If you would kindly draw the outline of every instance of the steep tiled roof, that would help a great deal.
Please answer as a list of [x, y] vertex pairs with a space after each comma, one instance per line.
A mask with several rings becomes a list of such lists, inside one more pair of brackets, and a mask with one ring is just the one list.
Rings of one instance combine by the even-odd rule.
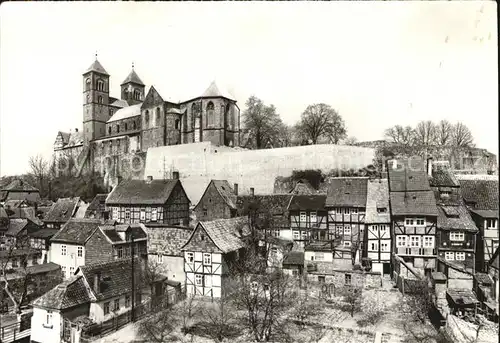
[[437, 225], [438, 229], [449, 230], [463, 230], [471, 232], [477, 232], [478, 230], [468, 211], [463, 204], [459, 206], [438, 206], [438, 214]]
[[59, 136], [60, 134], [63, 144], [64, 145], [65, 145], [69, 142], [70, 134], [71, 133], [59, 131], [58, 134]]
[[140, 85], [144, 85], [144, 84], [137, 74], [133, 68], [121, 85], [128, 83], [134, 83]]
[[38, 238], [50, 238], [54, 236], [59, 230], [57, 229], [50, 229], [46, 228], [48, 229], [41, 229], [28, 234], [29, 237]]
[[91, 71], [100, 73], [106, 75], [110, 76], [109, 75], [97, 59], [92, 63], [92, 64], [86, 71], [84, 74], [86, 74]]
[[391, 192], [412, 191], [425, 191], [430, 190], [429, 180], [426, 171], [425, 164], [421, 158], [413, 158], [406, 160], [398, 160], [396, 168], [389, 162], [388, 167], [389, 185], [389, 189]]
[[109, 194], [97, 194], [91, 202], [87, 208], [87, 212], [94, 211], [101, 212], [105, 210], [105, 202], [108, 195]]
[[16, 179], [6, 186], [2, 188], [2, 191], [10, 191], [29, 192], [39, 192], [39, 190], [24, 181], [20, 179]]
[[474, 293], [469, 289], [447, 289], [447, 294], [448, 296], [455, 304], [466, 305], [476, 304], [479, 303]]
[[205, 91], [202, 95], [201, 97], [224, 97], [231, 100], [234, 100], [234, 97], [226, 90], [220, 87], [213, 81], [210, 85]]
[[141, 112], [141, 104], [137, 104], [130, 106], [124, 107], [116, 111], [113, 115], [107, 122], [108, 123], [124, 119], [133, 117], [140, 116]]
[[318, 211], [325, 210], [326, 195], [293, 195], [288, 206], [288, 210], [314, 210]]
[[236, 209], [237, 196], [235, 195], [234, 191], [227, 180], [211, 180], [217, 190], [228, 206], [233, 209]]
[[499, 184], [498, 180], [481, 180], [459, 179], [462, 196], [467, 204], [471, 203], [471, 208], [481, 210], [499, 210]]
[[189, 244], [189, 242], [196, 231], [203, 228], [204, 230], [216, 246], [224, 253], [238, 250], [246, 246], [241, 239], [249, 235], [250, 234], [250, 230], [247, 217], [235, 217], [237, 218], [226, 219], [222, 219], [211, 221], [199, 222], [197, 226], [182, 249]]
[[102, 221], [94, 219], [72, 219], [65, 223], [61, 228], [57, 234], [52, 237], [51, 242], [64, 242], [78, 244], [84, 244], [90, 237], [95, 230], [97, 230]]
[[311, 184], [305, 179], [301, 179], [296, 182], [294, 186], [290, 191], [290, 193], [295, 194], [316, 194], [317, 192]]
[[106, 201], [107, 204], [165, 204], [171, 195], [172, 191], [179, 181], [180, 180], [174, 179], [169, 180], [153, 180], [149, 182], [142, 180], [125, 180], [115, 187], [108, 197]]
[[283, 260], [282, 264], [285, 265], [304, 265], [304, 252], [296, 251], [291, 251], [287, 254], [286, 254]]
[[140, 239], [147, 238], [146, 227], [141, 224], [133, 224], [131, 225], [101, 225], [100, 228], [105, 235], [114, 243], [123, 243], [127, 241], [125, 237], [120, 236], [119, 232], [128, 232], [132, 234], [135, 239]]
[[56, 222], [63, 223], [69, 220], [73, 215], [75, 211], [77, 205], [80, 201], [79, 196], [74, 198], [62, 198], [58, 199], [56, 203], [52, 205], [51, 209], [46, 214], [44, 217], [44, 222]]
[[330, 178], [325, 206], [328, 207], [365, 207], [367, 198], [367, 188], [368, 178], [364, 177], [347, 177], [343, 178], [339, 177], [340, 178]]
[[493, 281], [489, 275], [485, 273], [477, 272], [474, 276], [477, 281], [483, 284], [487, 285], [491, 285], [493, 282]]
[[[126, 294], [131, 292], [132, 276], [132, 265], [130, 257], [109, 262], [104, 262], [80, 266], [76, 273], [77, 275], [82, 274], [91, 288], [91, 293], [96, 297], [97, 301], [101, 301]], [[134, 259], [134, 276], [136, 290], [142, 289], [144, 280], [142, 270], [141, 261], [137, 258]], [[101, 291], [97, 292], [93, 289], [94, 278], [95, 275], [99, 275], [101, 281], [99, 286]]]
[[403, 215], [419, 215], [436, 216], [438, 215], [436, 205], [434, 194], [430, 189], [429, 191], [407, 192], [391, 192], [390, 194], [391, 214], [400, 216]]
[[429, 182], [432, 187], [459, 187], [460, 185], [455, 177], [451, 171], [447, 163], [434, 162], [432, 165], [432, 177], [429, 177]]
[[60, 284], [34, 301], [32, 306], [60, 310], [68, 309], [73, 307], [91, 302], [92, 298], [88, 291], [82, 276], [76, 276], [64, 281]]
[[75, 132], [71, 132], [69, 137], [67, 145], [64, 147], [68, 147], [77, 146], [83, 145], [84, 138], [83, 137], [83, 133], [79, 131], [73, 131]]
[[28, 219], [21, 219], [19, 218], [13, 219], [11, 217], [9, 227], [5, 235], [16, 236], [28, 225]]
[[471, 209], [470, 211], [473, 213], [477, 214], [479, 216], [485, 218], [499, 218], [499, 211], [497, 210], [479, 210]]
[[289, 226], [288, 217], [288, 206], [293, 195], [287, 194], [284, 195], [280, 194], [273, 194], [271, 195], [241, 196], [238, 196], [237, 204], [239, 215], [246, 215], [250, 208], [258, 209], [259, 213], [270, 213], [272, 216], [273, 225], [277, 227], [284, 227]]
[[170, 227], [147, 227], [148, 237], [148, 252], [153, 254], [160, 253], [164, 255], [175, 256], [182, 256], [182, 248], [186, 243], [190, 236], [193, 230], [188, 228]]
[[[377, 179], [375, 180], [369, 180], [367, 187], [367, 197], [366, 210], [365, 223], [389, 223], [390, 221], [389, 193], [388, 186], [388, 179]], [[384, 209], [385, 207], [385, 212], [379, 212], [378, 208], [379, 209]]]

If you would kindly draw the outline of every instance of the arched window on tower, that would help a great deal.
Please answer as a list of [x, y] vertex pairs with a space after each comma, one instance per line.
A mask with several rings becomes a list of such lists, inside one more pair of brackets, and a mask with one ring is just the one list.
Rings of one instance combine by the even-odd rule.
[[91, 89], [91, 79], [89, 78], [88, 77], [85, 81], [85, 90], [88, 91]]
[[180, 128], [180, 121], [181, 120], [177, 119], [175, 121], [175, 129], [179, 130]]
[[137, 128], [137, 126], [136, 121], [133, 121], [133, 130], [136, 130]]
[[145, 113], [145, 125], [147, 129], [149, 125], [149, 110], [146, 110]]
[[160, 125], [161, 111], [159, 107], [156, 110], [156, 124], [157, 126]]
[[101, 104], [103, 103], [103, 97], [102, 96], [98, 96], [98, 103]]
[[214, 106], [213, 102], [210, 101], [207, 105], [206, 109], [207, 113], [207, 126], [209, 126], [209, 127], [214, 125]]
[[112, 129], [110, 125], [108, 128], [108, 134], [110, 135], [112, 131]]
[[139, 90], [134, 90], [134, 99], [137, 100], [141, 100], [141, 94]]
[[124, 125], [125, 132], [126, 131], [128, 130], [128, 126], [126, 122]]
[[97, 90], [100, 91], [104, 91], [104, 81], [100, 79], [98, 79], [97, 82]]
[[120, 131], [120, 126], [118, 125], [116, 125], [116, 132], [119, 133]]

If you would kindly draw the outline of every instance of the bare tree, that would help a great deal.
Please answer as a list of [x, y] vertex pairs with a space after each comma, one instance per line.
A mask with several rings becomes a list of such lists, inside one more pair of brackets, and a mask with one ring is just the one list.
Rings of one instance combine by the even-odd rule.
[[343, 143], [344, 145], [348, 145], [351, 146], [356, 144], [357, 142], [357, 138], [353, 136], [349, 136], [351, 137], [346, 138]]
[[446, 146], [451, 144], [452, 140], [452, 134], [453, 126], [449, 121], [445, 120], [442, 120], [437, 124], [436, 129], [436, 144], [440, 145], [441, 146]]
[[212, 303], [208, 303], [202, 311], [205, 322], [203, 323], [205, 334], [206, 335], [216, 342], [221, 342], [226, 338], [233, 338], [239, 336], [240, 332], [237, 326], [237, 320], [234, 308], [231, 303], [230, 298], [226, 296], [223, 296]]
[[472, 147], [473, 145], [473, 137], [471, 132], [469, 128], [464, 124], [460, 122], [458, 122], [453, 126], [452, 135], [452, 145], [455, 147]]
[[332, 143], [337, 144], [346, 137], [346, 130], [344, 122], [341, 116], [330, 106], [323, 103], [309, 105], [302, 114], [299, 122], [296, 126], [297, 131], [302, 140], [310, 141], [316, 145], [321, 138], [326, 138], [330, 139]]
[[409, 126], [404, 127], [400, 125], [395, 125], [385, 131], [384, 136], [392, 142], [404, 145], [411, 145], [413, 142], [413, 137], [414, 133], [413, 129]]
[[414, 144], [421, 146], [430, 146], [436, 144], [436, 128], [435, 124], [431, 121], [420, 121], [417, 125], [414, 131]]
[[172, 341], [177, 341], [178, 337], [174, 333], [179, 323], [179, 318], [175, 314], [174, 310], [170, 308], [165, 308], [160, 311], [154, 313], [150, 316], [141, 321], [138, 328], [138, 335], [142, 338], [149, 342], [162, 343]]
[[40, 155], [39, 155], [29, 157], [29, 164], [30, 172], [37, 181], [39, 190], [42, 196], [46, 195], [45, 194], [45, 183], [47, 182], [49, 173], [49, 164], [47, 160]]
[[181, 328], [182, 332], [186, 335], [190, 330], [190, 329], [193, 324], [193, 320], [200, 310], [200, 306], [198, 302], [195, 301], [195, 295], [189, 295], [184, 299], [182, 300], [178, 306], [178, 309], [181, 316], [181, 323], [182, 327]]
[[351, 315], [352, 318], [356, 312], [360, 311], [361, 307], [362, 293], [362, 289], [357, 287], [347, 287], [342, 291], [343, 293], [344, 300], [348, 305], [349, 311]]

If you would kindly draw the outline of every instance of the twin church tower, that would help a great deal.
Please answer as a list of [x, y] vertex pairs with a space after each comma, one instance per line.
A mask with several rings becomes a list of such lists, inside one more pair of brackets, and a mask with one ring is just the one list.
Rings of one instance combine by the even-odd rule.
[[204, 93], [185, 101], [176, 103], [164, 100], [154, 86], [150, 86], [148, 90], [132, 66], [132, 70], [121, 84], [120, 98], [111, 97], [109, 89], [110, 76], [97, 58], [83, 74], [83, 131], [59, 132], [54, 147], [55, 157], [61, 157], [69, 153], [75, 157], [88, 150], [96, 157], [106, 155], [118, 155], [146, 151], [151, 147], [155, 147], [209, 141], [215, 145], [240, 146], [240, 112], [235, 99], [212, 82]]

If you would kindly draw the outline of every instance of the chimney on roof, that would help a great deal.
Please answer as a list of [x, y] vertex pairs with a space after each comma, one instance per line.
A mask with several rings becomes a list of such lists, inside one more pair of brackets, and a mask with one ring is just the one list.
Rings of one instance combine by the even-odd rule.
[[75, 132], [78, 132], [78, 128], [75, 128]]
[[147, 176], [146, 184], [147, 183], [151, 183], [153, 180], [153, 176]]
[[174, 171], [173, 174], [173, 179], [179, 179], [179, 172], [178, 171]]
[[431, 157], [430, 156], [427, 160], [427, 168], [428, 176], [432, 177], [432, 162], [433, 158]]
[[100, 287], [101, 277], [100, 272], [96, 272], [94, 275], [94, 280], [93, 289], [96, 294], [99, 294], [100, 292]]
[[253, 196], [254, 196], [254, 188], [252, 188], [254, 187], [250, 188], [250, 195]]
[[234, 193], [237, 197], [238, 195], [238, 184], [236, 183], [234, 183]]

